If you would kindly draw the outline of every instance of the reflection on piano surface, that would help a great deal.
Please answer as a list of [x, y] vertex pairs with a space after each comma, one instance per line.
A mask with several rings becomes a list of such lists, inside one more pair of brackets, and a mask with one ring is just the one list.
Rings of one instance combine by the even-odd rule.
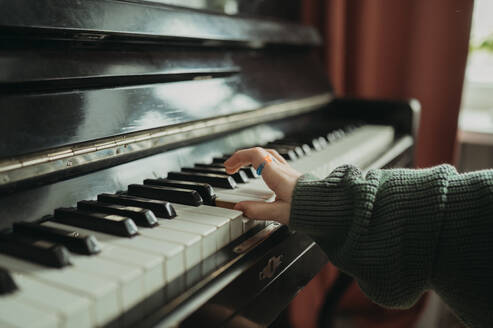
[[268, 325], [327, 261], [324, 253], [309, 238], [276, 223], [248, 220], [232, 207], [240, 200], [272, 201], [275, 196], [250, 166], [228, 177], [222, 162], [237, 149], [258, 145], [275, 149], [298, 170], [323, 177], [340, 164], [352, 163], [363, 168], [410, 165], [416, 125], [416, 104], [409, 102], [368, 101], [335, 98], [314, 53], [321, 40], [313, 29], [288, 23], [240, 17], [232, 17], [138, 1], [85, 1], [47, 0], [42, 4], [21, 0], [0, 2], [2, 9], [0, 43], [0, 106], [3, 118], [0, 122], [0, 264], [0, 323], [1, 327], [182, 326]]

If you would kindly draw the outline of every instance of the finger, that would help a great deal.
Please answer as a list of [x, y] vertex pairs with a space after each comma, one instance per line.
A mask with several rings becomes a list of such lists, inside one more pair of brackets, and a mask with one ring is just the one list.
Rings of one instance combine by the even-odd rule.
[[265, 163], [261, 174], [264, 181], [269, 188], [281, 199], [286, 200], [290, 198], [291, 192], [290, 188], [283, 188], [291, 177], [291, 170], [288, 165], [278, 163], [274, 161], [266, 161], [266, 157], [273, 158], [264, 148], [257, 147], [238, 151], [229, 159], [224, 164], [228, 173], [231, 174], [237, 171], [241, 166], [252, 164], [256, 170], [260, 164]]
[[256, 147], [254, 148], [245, 149], [235, 152], [227, 161], [223, 162], [227, 172], [231, 174], [236, 172], [241, 167], [249, 165], [253, 165], [256, 170], [260, 164], [265, 161], [265, 157], [270, 154], [264, 149], [260, 147]]
[[246, 201], [242, 201], [235, 205], [234, 209], [239, 210], [243, 212], [245, 216], [251, 219], [262, 220], [273, 220], [285, 224], [289, 222], [290, 205], [286, 202], [281, 201], [277, 201], [270, 203], [266, 202]]
[[278, 162], [284, 164], [288, 164], [287, 162], [276, 150], [272, 149], [266, 149], [266, 151], [272, 155]]

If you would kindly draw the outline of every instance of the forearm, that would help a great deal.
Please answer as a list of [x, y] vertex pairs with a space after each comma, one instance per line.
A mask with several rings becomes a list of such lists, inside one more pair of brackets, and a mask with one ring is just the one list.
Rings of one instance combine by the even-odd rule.
[[[442, 166], [425, 170], [373, 170], [364, 179], [355, 167], [346, 166], [339, 168], [324, 180], [315, 180], [307, 175], [300, 178], [293, 194], [290, 223], [291, 228], [308, 234], [319, 243], [333, 263], [356, 278], [363, 291], [377, 303], [390, 307], [407, 307], [413, 304], [425, 290], [433, 288], [442, 294], [450, 285], [450, 270], [459, 264], [467, 273], [468, 265], [464, 257], [457, 257], [449, 252], [452, 245], [457, 245], [457, 240], [464, 230], [457, 230], [458, 226], [465, 227], [467, 221], [466, 212], [452, 215], [458, 206], [474, 207], [478, 205], [474, 197], [451, 196], [454, 205], [447, 199], [449, 187], [455, 190], [467, 182], [451, 166]], [[484, 231], [477, 231], [475, 224], [468, 233], [484, 235]], [[486, 185], [491, 185], [493, 180], [491, 176], [482, 178]], [[477, 192], [476, 196], [486, 197], [484, 188]], [[487, 208], [492, 209], [490, 204], [482, 203], [483, 211]], [[458, 286], [459, 292], [469, 287]]]

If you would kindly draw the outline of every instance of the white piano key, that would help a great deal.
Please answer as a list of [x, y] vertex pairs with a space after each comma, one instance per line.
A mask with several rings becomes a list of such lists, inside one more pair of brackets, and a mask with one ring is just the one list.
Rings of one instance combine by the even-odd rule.
[[229, 237], [224, 245], [237, 238], [243, 233], [243, 224], [241, 218], [243, 212], [227, 209], [204, 205], [196, 207], [178, 204], [173, 204], [174, 207], [177, 213], [175, 220], [182, 220], [212, 225], [216, 227], [226, 239], [227, 234], [227, 230], [229, 230]]
[[239, 185], [237, 189], [240, 193], [251, 194], [264, 199], [271, 199], [273, 195], [274, 196], [275, 196], [274, 192], [264, 183], [262, 179], [258, 179], [254, 180], [250, 180], [248, 183]]
[[217, 192], [216, 195], [217, 195], [216, 202], [220, 201], [235, 204], [242, 201], [252, 201], [261, 202], [265, 201], [265, 199], [257, 197], [250, 195], [238, 193], [229, 193]]
[[112, 245], [111, 246], [105, 243], [102, 247], [103, 249], [100, 256], [110, 259], [117, 262], [139, 267], [144, 270], [144, 292], [145, 296], [148, 296], [165, 286], [166, 282], [166, 274], [164, 270], [165, 265], [162, 257], [144, 252]]
[[45, 267], [15, 258], [10, 257], [0, 254], [0, 263], [11, 272], [16, 272], [23, 273], [35, 279], [57, 287], [65, 289], [66, 291], [90, 298], [93, 302], [91, 306], [91, 315], [94, 321], [97, 325], [101, 326], [108, 323], [114, 318], [118, 317], [122, 312], [118, 297], [118, 287], [116, 283], [109, 281], [91, 273], [81, 272], [72, 267], [66, 267], [62, 269], [57, 269]]
[[204, 214], [199, 214], [194, 212], [180, 211], [180, 215], [175, 218], [174, 222], [179, 222], [182, 224], [191, 225], [189, 224], [211, 227], [215, 228], [216, 250], [220, 249], [229, 243], [231, 239], [230, 234], [230, 219], [221, 218]]
[[244, 233], [250, 230], [256, 226], [256, 225], [260, 224], [260, 221], [251, 219], [248, 218], [243, 216], [242, 221], [243, 225], [243, 229]]
[[0, 297], [0, 327], [10, 327], [23, 328], [27, 327], [32, 328], [47, 328], [60, 327], [60, 319], [55, 315], [38, 309], [22, 302], [14, 295], [10, 296], [4, 296]]
[[394, 131], [392, 127], [388, 126], [366, 125], [356, 129], [344, 137], [337, 140], [331, 143], [324, 149], [318, 152], [312, 152], [310, 155], [289, 163], [297, 170], [304, 173], [310, 172], [322, 178], [330, 174], [332, 170], [341, 165], [346, 164], [353, 164], [359, 167], [364, 167], [386, 150], [390, 146], [394, 139]]
[[60, 327], [67, 328], [87, 328], [97, 324], [91, 321], [91, 317], [90, 310], [91, 302], [88, 298], [80, 296], [74, 293], [68, 292], [61, 288], [57, 288], [42, 282], [36, 280], [24, 274], [13, 272], [12, 275], [19, 288], [17, 292], [10, 295], [15, 295], [19, 300], [38, 309], [47, 313], [53, 313], [57, 315], [60, 321]]
[[47, 221], [42, 224], [45, 225], [65, 229], [69, 228], [80, 233], [91, 234], [95, 236], [101, 243], [105, 243], [123, 248], [128, 249], [142, 253], [157, 255], [164, 259], [164, 271], [166, 275], [165, 280], [167, 283], [185, 272], [185, 260], [184, 247], [181, 245], [160, 240], [153, 239], [142, 236], [136, 236], [132, 238], [119, 237], [76, 227], [68, 226], [59, 223]]
[[222, 247], [221, 243], [222, 241], [217, 228], [213, 226], [180, 220], [160, 220], [158, 228], [166, 228], [202, 235], [202, 246], [205, 251], [204, 254], [204, 258], [209, 256], [213, 254], [221, 247]]
[[116, 281], [119, 285], [119, 295], [123, 310], [128, 310], [144, 299], [143, 290], [144, 290], [143, 271], [138, 268], [114, 262], [102, 257], [96, 255], [90, 256], [71, 254], [71, 260], [75, 268], [79, 269], [81, 271], [95, 274], [104, 278], [110, 281]]
[[[161, 256], [149, 254], [144, 252], [99, 242], [102, 250], [97, 256], [111, 261], [133, 267], [137, 267], [144, 271], [143, 276], [144, 287], [143, 292], [145, 296], [149, 295], [165, 285], [166, 281], [165, 276], [163, 259]], [[55, 226], [59, 225], [60, 228], [62, 228], [61, 224], [55, 223], [45, 223], [48, 225]], [[92, 231], [88, 231], [88, 233], [92, 233]], [[81, 228], [74, 228], [75, 229], [83, 229]]]
[[235, 189], [213, 188], [217, 196], [224, 195], [237, 195], [249, 197], [258, 199], [261, 201], [267, 201], [275, 199], [275, 194], [269, 190], [263, 190], [264, 188], [261, 184], [257, 184], [250, 186], [250, 182], [246, 184], [242, 184], [240, 188]]
[[[120, 246], [148, 252], [152, 254], [159, 254], [165, 257], [165, 268], [167, 283], [185, 272], [185, 249], [182, 245], [166, 242], [162, 240], [157, 240], [138, 236], [138, 237], [131, 238], [135, 240], [118, 240], [110, 242]], [[138, 242], [131, 243], [131, 241], [136, 241]]]
[[193, 234], [180, 231], [174, 230], [163, 231], [166, 228], [159, 229], [151, 228], [139, 227], [139, 232], [142, 236], [162, 241], [172, 242], [181, 245], [185, 247], [185, 267], [187, 270], [191, 268], [202, 260], [204, 259], [204, 253], [202, 245], [202, 237], [197, 234]]

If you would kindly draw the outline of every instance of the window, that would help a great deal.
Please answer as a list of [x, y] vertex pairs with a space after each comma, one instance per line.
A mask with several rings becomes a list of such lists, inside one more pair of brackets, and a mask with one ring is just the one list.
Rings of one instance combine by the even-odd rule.
[[461, 113], [459, 125], [461, 130], [475, 132], [480, 132], [493, 133], [493, 18], [493, 1], [489, 0], [476, 0], [475, 5], [471, 32], [470, 49], [464, 84]]

